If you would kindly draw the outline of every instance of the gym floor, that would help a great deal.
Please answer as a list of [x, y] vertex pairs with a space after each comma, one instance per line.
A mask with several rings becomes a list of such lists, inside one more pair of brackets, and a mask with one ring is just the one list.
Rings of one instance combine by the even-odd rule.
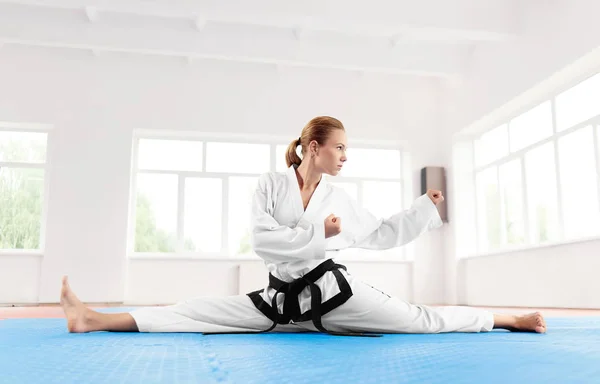
[[[600, 372], [600, 310], [525, 308], [486, 308], [498, 313], [525, 313], [538, 310], [546, 316], [548, 328], [548, 334], [513, 333], [502, 330], [477, 334], [460, 333], [437, 335], [384, 335], [380, 337], [339, 337], [314, 333], [241, 335], [159, 334], [98, 332], [80, 335], [68, 334], [61, 307], [57, 305], [0, 307], [0, 383], [104, 383], [108, 382], [173, 383], [280, 383], [284, 382], [313, 383], [317, 374], [323, 382], [334, 384], [395, 382], [412, 383], [584, 383], [597, 382]], [[135, 307], [114, 305], [96, 304], [89, 306], [107, 312], [129, 311]]]

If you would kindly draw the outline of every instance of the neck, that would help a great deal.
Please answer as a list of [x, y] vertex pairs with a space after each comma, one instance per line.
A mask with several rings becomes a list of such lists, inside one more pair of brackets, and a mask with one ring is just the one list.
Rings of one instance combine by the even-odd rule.
[[317, 186], [321, 180], [322, 173], [316, 170], [313, 164], [308, 161], [303, 161], [300, 165], [296, 170], [296, 174], [298, 179], [301, 190], [314, 190]]

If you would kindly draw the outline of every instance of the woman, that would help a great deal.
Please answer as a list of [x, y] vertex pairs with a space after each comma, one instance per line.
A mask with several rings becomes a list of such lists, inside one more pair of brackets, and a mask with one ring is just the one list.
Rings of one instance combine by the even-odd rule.
[[[244, 295], [224, 297], [201, 297], [169, 306], [138, 309], [130, 313], [102, 314], [85, 307], [70, 289], [67, 279], [63, 278], [61, 304], [66, 314], [69, 332], [113, 331], [231, 333], [271, 331], [294, 332], [319, 331], [342, 335], [370, 335], [376, 333], [486, 332], [496, 327], [516, 331], [546, 332], [546, 326], [542, 314], [536, 313], [520, 316], [493, 314], [485, 310], [466, 307], [447, 307], [435, 308], [411, 304], [383, 293], [348, 274], [343, 266], [332, 261], [339, 250], [351, 247], [370, 249], [387, 249], [411, 242], [424, 232], [442, 225], [435, 205], [444, 200], [441, 191], [431, 190], [414, 201], [410, 209], [397, 213], [386, 219], [378, 219], [358, 205], [342, 190], [326, 182], [322, 174], [337, 175], [345, 162], [347, 142], [342, 122], [330, 117], [316, 117], [305, 126], [300, 137], [289, 145], [286, 158], [289, 169], [283, 173], [266, 173], [259, 178], [252, 205], [252, 246], [257, 255], [263, 258], [269, 272], [269, 284], [266, 288]], [[296, 154], [297, 146], [302, 146], [302, 159]]]

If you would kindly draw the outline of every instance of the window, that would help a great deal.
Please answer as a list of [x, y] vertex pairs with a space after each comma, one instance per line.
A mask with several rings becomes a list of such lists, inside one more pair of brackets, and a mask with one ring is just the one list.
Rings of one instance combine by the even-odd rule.
[[[233, 255], [249, 253], [249, 215], [250, 199], [255, 188], [258, 175], [270, 170], [270, 146], [265, 144], [230, 143], [226, 142], [204, 142], [196, 140], [172, 140], [139, 138], [138, 145], [136, 192], [136, 215], [134, 237], [134, 252], [153, 253], [200, 253], [209, 254], [227, 252]], [[224, 207], [229, 210], [228, 220], [224, 220]], [[231, 176], [231, 174], [252, 174], [248, 177]], [[228, 226], [224, 231], [223, 223]]]
[[522, 183], [521, 160], [517, 159], [504, 164], [499, 167], [499, 177], [501, 194], [502, 220], [502, 226], [501, 235], [503, 239], [502, 243], [510, 245], [525, 243], [525, 230], [523, 208], [523, 188]]
[[222, 179], [212, 178], [190, 177], [185, 180], [184, 227], [184, 247], [185, 251], [196, 251], [212, 253], [220, 252], [222, 245], [222, 209], [223, 183]]
[[600, 235], [600, 103], [600, 73], [554, 96], [478, 136], [458, 141], [453, 145], [454, 193], [462, 195], [455, 198], [456, 234], [456, 252], [461, 258], [489, 252], [539, 245]]
[[140, 252], [174, 252], [177, 248], [177, 225], [178, 179], [177, 175], [165, 174], [148, 174], [140, 173], [137, 179], [136, 212], [136, 234], [135, 251]]
[[138, 168], [141, 170], [167, 170], [190, 171], [202, 171], [203, 147], [203, 143], [198, 141], [166, 140], [142, 139], [139, 141], [138, 156]]
[[489, 250], [498, 248], [500, 244], [500, 227], [501, 223], [500, 216], [500, 199], [499, 194], [497, 168], [493, 167], [485, 170], [477, 174], [476, 178], [477, 198], [478, 225], [479, 231], [479, 249], [484, 250]]
[[[286, 144], [252, 143], [175, 139], [160, 139], [143, 137], [137, 138], [134, 180], [135, 218], [133, 222], [132, 235], [133, 252], [199, 255], [242, 256], [253, 256], [250, 241], [250, 209], [259, 176], [273, 168], [281, 172], [286, 170], [285, 157]], [[325, 176], [329, 182], [345, 190], [349, 196], [378, 216], [387, 217], [403, 209], [403, 180], [401, 172], [401, 153], [398, 149], [356, 148], [353, 155], [355, 167], [349, 171], [350, 175]], [[356, 254], [363, 255], [372, 253], [375, 257], [393, 253], [394, 258], [400, 258], [407, 253], [401, 248], [390, 251], [375, 251], [361, 250]]]
[[480, 138], [475, 141], [475, 165], [478, 167], [486, 165], [508, 154], [508, 134], [507, 125], [503, 125], [483, 134]]
[[558, 147], [561, 182], [561, 192], [565, 237], [570, 238], [575, 238], [593, 235], [599, 233], [600, 223], [600, 210], [598, 204], [598, 188], [594, 142], [593, 127], [589, 126], [568, 134], [558, 139]]
[[600, 115], [600, 73], [561, 93], [556, 98], [556, 111], [557, 131], [563, 131], [570, 128], [595, 116]]
[[530, 231], [532, 235], [532, 239], [534, 243], [541, 243], [558, 240], [559, 229], [557, 199], [557, 190], [556, 171], [554, 151], [554, 143], [550, 142], [534, 149], [525, 155], [525, 163], [528, 192], [527, 196]]
[[18, 249], [37, 250], [42, 248], [42, 228], [46, 167], [48, 132], [13, 131], [3, 130], [0, 126], [0, 249]]
[[250, 209], [254, 192], [258, 181], [258, 177], [229, 177], [229, 215], [228, 219], [229, 225], [229, 247], [231, 253], [238, 254], [251, 254], [250, 235]]
[[523, 209], [523, 192], [521, 166], [521, 159], [516, 159], [495, 167], [491, 167], [477, 173], [476, 176], [478, 224], [479, 232], [479, 250], [488, 251], [499, 249], [500, 247], [521, 244], [525, 243], [525, 227]]
[[515, 118], [509, 123], [510, 141], [510, 148], [512, 152], [517, 151], [553, 135], [551, 102], [547, 101]]
[[465, 141], [458, 141], [453, 147], [452, 153], [453, 185], [453, 198], [455, 206], [459, 208], [454, 215], [454, 220], [456, 256], [460, 258], [476, 254], [477, 248], [477, 231], [476, 204], [472, 203], [476, 200], [475, 186], [474, 179], [474, 147], [473, 142]]
[[227, 143], [216, 143], [209, 142], [207, 145], [207, 161], [206, 168], [207, 172], [219, 172], [240, 173], [259, 174], [270, 170], [270, 148], [268, 144]]

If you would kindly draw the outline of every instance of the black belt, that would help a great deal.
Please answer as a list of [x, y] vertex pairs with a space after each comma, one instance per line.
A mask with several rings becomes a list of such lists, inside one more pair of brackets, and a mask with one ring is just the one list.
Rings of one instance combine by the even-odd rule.
[[[262, 333], [271, 331], [279, 324], [288, 324], [292, 322], [301, 322], [311, 320], [315, 326], [320, 332], [342, 336], [364, 336], [377, 337], [381, 335], [350, 332], [335, 332], [327, 330], [321, 322], [321, 317], [346, 302], [353, 294], [349, 284], [339, 269], [347, 270], [345, 266], [335, 263], [330, 258], [302, 277], [289, 282], [284, 282], [269, 274], [269, 287], [276, 290], [270, 305], [262, 298], [263, 289], [252, 292], [247, 294], [258, 310], [273, 322], [270, 328], [263, 331], [253, 332], [240, 332], [244, 333]], [[315, 282], [329, 271], [333, 273], [339, 286], [340, 292], [322, 304], [322, 292]], [[311, 300], [311, 309], [304, 313], [301, 313], [298, 296], [308, 286], [310, 290]], [[283, 314], [279, 314], [277, 303], [278, 294], [284, 294]]]

